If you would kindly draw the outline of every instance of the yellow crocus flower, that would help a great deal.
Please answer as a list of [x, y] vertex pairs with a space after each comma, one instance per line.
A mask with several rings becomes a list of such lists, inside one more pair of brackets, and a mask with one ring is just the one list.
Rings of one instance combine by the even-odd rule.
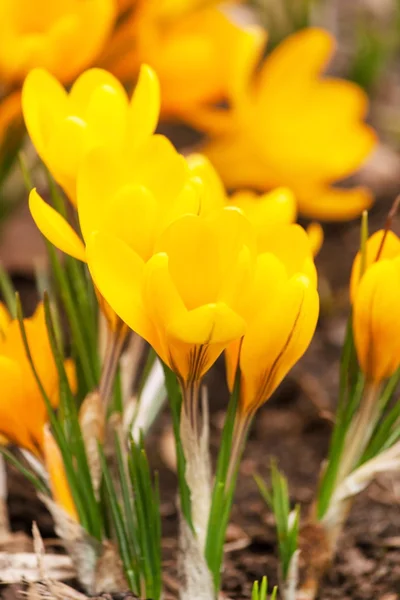
[[82, 261], [86, 261], [85, 245], [94, 231], [105, 231], [118, 237], [130, 244], [143, 260], [147, 260], [153, 254], [155, 241], [160, 231], [176, 216], [190, 212], [197, 214], [200, 202], [197, 187], [190, 179], [186, 162], [163, 135], [152, 135], [139, 147], [132, 146], [128, 149], [96, 148], [83, 159], [78, 179], [77, 190], [77, 210], [83, 241], [64, 218], [42, 199], [35, 190], [31, 191], [29, 202], [31, 213], [39, 229], [56, 247]]
[[232, 389], [238, 364], [241, 371], [240, 406], [240, 414], [244, 417], [252, 416], [257, 409], [267, 400], [288, 372], [304, 353], [309, 345], [314, 333], [319, 313], [319, 299], [316, 287], [316, 273], [306, 232], [297, 224], [276, 227], [274, 234], [265, 239], [259, 248], [253, 280], [239, 312], [246, 322], [246, 333], [241, 341], [235, 341], [226, 351], [228, 381]]
[[208, 218], [191, 215], [185, 215], [173, 221], [158, 238], [155, 254], [146, 262], [122, 240], [108, 234], [99, 232], [94, 234], [88, 243], [87, 252], [90, 271], [97, 287], [121, 319], [153, 346], [158, 354], [180, 378], [184, 385], [196, 385], [230, 342], [241, 337], [245, 330], [245, 322], [236, 310], [251, 273], [252, 256], [255, 248], [255, 241], [250, 223], [238, 209], [224, 208]]
[[[26, 355], [18, 321], [11, 320], [4, 306], [0, 305], [0, 383], [1, 387], [0, 404], [0, 435], [16, 445], [29, 450], [37, 456], [43, 456], [43, 429], [48, 420], [46, 406]], [[43, 305], [40, 304], [31, 318], [24, 319], [24, 323], [29, 346], [39, 378], [53, 406], [57, 407], [59, 400], [59, 383], [58, 374], [47, 333]], [[71, 361], [66, 361], [66, 368], [72, 384], [74, 386], [74, 369]]]
[[192, 123], [209, 134], [210, 139], [203, 150], [214, 164], [229, 189], [249, 188], [265, 191], [281, 186], [289, 187], [294, 193], [300, 213], [308, 217], [326, 220], [345, 220], [355, 217], [373, 201], [370, 191], [364, 187], [336, 188], [333, 184], [353, 174], [364, 162], [376, 145], [376, 134], [364, 121], [368, 105], [367, 95], [354, 83], [320, 75], [333, 51], [334, 41], [329, 33], [321, 29], [309, 28], [289, 36], [266, 58], [260, 69], [256, 70], [265, 45], [265, 32], [255, 29], [242, 37], [241, 44], [234, 48], [235, 55], [228, 109], [207, 107], [193, 115]]
[[20, 84], [32, 68], [39, 67], [46, 69], [61, 81], [65, 83], [70, 81], [99, 55], [112, 29], [116, 15], [116, 8], [114, 0], [59, 0], [51, 2], [47, 0], [0, 0], [0, 79], [6, 84]]
[[351, 298], [353, 307], [353, 324], [354, 338], [359, 364], [367, 379], [371, 384], [375, 385], [394, 374], [400, 365], [400, 337], [397, 333], [400, 329], [400, 239], [391, 231], [385, 231], [381, 230], [373, 234], [367, 242], [365, 250], [364, 267], [364, 274], [360, 273], [362, 261], [360, 251], [356, 256], [353, 266], [350, 287]]
[[113, 75], [101, 69], [90, 69], [82, 74], [67, 93], [54, 76], [42, 69], [34, 69], [25, 80], [22, 95], [22, 104], [25, 121], [31, 139], [38, 153], [56, 180], [64, 190], [71, 201], [76, 204], [76, 178], [83, 157], [93, 148], [103, 146], [117, 150], [128, 144], [130, 148], [137, 147], [153, 133], [157, 125], [159, 112], [159, 87], [157, 77], [152, 69], [143, 64], [137, 85], [130, 101], [122, 85]]
[[215, 2], [190, 1], [184, 0], [161, 2], [157, 0], [139, 0], [128, 21], [122, 24], [115, 34], [111, 46], [104, 55], [102, 63], [123, 81], [131, 81], [141, 63], [145, 62], [154, 68], [160, 79], [162, 94], [162, 115], [167, 118], [176, 117], [185, 119], [187, 114], [191, 115], [203, 104], [220, 101], [226, 98], [232, 62], [232, 50], [238, 43], [244, 33], [245, 29], [229, 17], [225, 12], [214, 6]]
[[[254, 227], [259, 241], [261, 247], [265, 240], [273, 233], [277, 226], [290, 224], [295, 222], [297, 215], [297, 204], [293, 192], [288, 188], [280, 187], [261, 194], [248, 190], [240, 190], [228, 196], [221, 178], [209, 160], [203, 154], [193, 153], [186, 157], [192, 175], [201, 179], [205, 183], [201, 200], [201, 208], [202, 214], [207, 214], [219, 207], [234, 206], [241, 209]], [[323, 232], [319, 224], [311, 223], [307, 231], [311, 248], [314, 256], [318, 253], [323, 241]]]

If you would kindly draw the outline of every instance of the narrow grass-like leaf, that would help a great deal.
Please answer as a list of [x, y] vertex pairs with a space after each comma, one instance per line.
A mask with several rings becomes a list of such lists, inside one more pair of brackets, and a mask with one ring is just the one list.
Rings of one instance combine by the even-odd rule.
[[5, 457], [7, 461], [17, 469], [27, 480], [31, 482], [38, 492], [45, 494], [46, 496], [50, 495], [50, 490], [46, 485], [32, 470], [27, 467], [10, 451], [6, 447], [0, 446], [0, 453]]
[[0, 263], [0, 290], [9, 313], [12, 318], [16, 318], [16, 312], [15, 289], [11, 279]]
[[182, 403], [182, 394], [176, 376], [165, 363], [162, 363], [164, 371], [166, 388], [170, 405], [176, 449], [178, 482], [181, 506], [181, 510], [187, 522], [193, 531], [193, 526], [191, 512], [191, 505], [190, 492], [185, 478], [186, 464], [184, 453], [180, 436], [180, 415]]

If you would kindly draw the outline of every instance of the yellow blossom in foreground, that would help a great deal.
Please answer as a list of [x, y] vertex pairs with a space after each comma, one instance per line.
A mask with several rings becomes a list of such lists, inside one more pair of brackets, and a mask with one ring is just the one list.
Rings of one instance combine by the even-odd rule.
[[122, 320], [152, 345], [158, 354], [174, 371], [185, 384], [198, 382], [230, 342], [241, 337], [245, 330], [245, 323], [237, 309], [251, 273], [251, 258], [255, 250], [255, 241], [250, 224], [240, 211], [228, 208], [218, 211], [208, 218], [187, 215], [174, 220], [160, 236], [156, 245], [156, 253], [146, 262], [122, 240], [104, 233], [93, 234], [87, 245], [88, 264], [96, 286]]
[[266, 239], [260, 248], [255, 267], [254, 278], [239, 312], [246, 322], [246, 332], [242, 340], [234, 342], [226, 351], [228, 381], [232, 389], [238, 364], [241, 370], [240, 411], [243, 416], [252, 415], [270, 396], [288, 372], [304, 353], [308, 347], [315, 331], [319, 310], [319, 299], [316, 287], [316, 273], [306, 232], [298, 225], [277, 226], [273, 235]]
[[113, 75], [101, 69], [91, 69], [83, 73], [76, 81], [68, 94], [57, 80], [45, 70], [35, 69], [28, 75], [23, 86], [22, 99], [23, 113], [28, 132], [38, 153], [56, 180], [62, 187], [71, 201], [76, 204], [76, 178], [82, 159], [90, 150], [99, 146], [105, 146], [110, 149], [119, 150], [129, 143], [129, 148], [138, 147], [153, 133], [157, 125], [159, 112], [159, 87], [156, 75], [150, 68], [143, 65], [137, 85], [130, 101], [122, 85]]
[[31, 0], [0, 0], [0, 79], [4, 82], [12, 84], [21, 83], [32, 68], [39, 67], [45, 68], [63, 82], [69, 82], [99, 55], [113, 27], [116, 13], [114, 0]]
[[392, 231], [378, 231], [370, 237], [366, 245], [365, 270], [360, 279], [361, 256], [359, 252], [353, 264], [351, 282], [351, 296], [353, 307], [353, 321], [354, 339], [360, 366], [369, 381], [376, 384], [394, 374], [400, 365], [400, 240]]
[[104, 231], [122, 239], [136, 251], [143, 260], [148, 260], [154, 251], [154, 245], [158, 235], [175, 217], [188, 212], [198, 213], [199, 195], [196, 185], [189, 180], [188, 168], [184, 159], [163, 135], [155, 135], [150, 137], [138, 148], [132, 146], [126, 150], [116, 151], [112, 148], [96, 148], [84, 158], [78, 179], [77, 192], [77, 212], [84, 243], [65, 219], [41, 198], [34, 189], [31, 193], [29, 204], [32, 215], [39, 229], [56, 247], [82, 261], [86, 260], [85, 245], [94, 231]]
[[356, 216], [372, 202], [371, 193], [364, 187], [344, 188], [331, 187], [334, 183], [347, 177], [356, 171], [370, 154], [376, 143], [376, 133], [363, 121], [368, 107], [367, 95], [357, 86], [349, 81], [320, 76], [333, 51], [334, 41], [328, 32], [311, 27], [289, 36], [267, 57], [260, 69], [256, 71], [265, 43], [264, 32], [255, 29], [243, 37], [241, 45], [236, 49], [228, 109], [210, 108], [196, 112], [191, 122], [210, 134], [210, 139], [203, 150], [214, 164], [229, 189], [251, 188], [264, 191], [281, 186], [288, 186], [295, 195], [300, 213], [309, 217], [327, 220], [345, 220]]
[[226, 98], [232, 62], [233, 51], [246, 31], [210, 2], [208, 7], [200, 2], [145, 0], [141, 0], [132, 14], [128, 22], [122, 25], [115, 35], [111, 48], [107, 49], [103, 62], [121, 81], [130, 81], [141, 63], [145, 62], [154, 68], [160, 79], [162, 94], [162, 116], [185, 118], [186, 114], [193, 114], [201, 104], [220, 101]]
[[[46, 407], [30, 365], [26, 355], [18, 321], [10, 319], [4, 307], [0, 304], [0, 383], [1, 387], [0, 404], [0, 434], [11, 442], [39, 456], [43, 454], [43, 428], [48, 419]], [[58, 374], [51, 349], [45, 322], [43, 305], [40, 304], [32, 317], [24, 320], [28, 342], [37, 372], [44, 388], [53, 406], [57, 407], [59, 400], [59, 383]], [[72, 364], [67, 360], [66, 367], [72, 382], [75, 374]]]

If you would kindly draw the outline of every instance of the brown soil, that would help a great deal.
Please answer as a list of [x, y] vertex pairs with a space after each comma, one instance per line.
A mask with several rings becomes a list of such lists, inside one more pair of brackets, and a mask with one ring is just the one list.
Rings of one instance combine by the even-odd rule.
[[[253, 426], [242, 464], [229, 534], [223, 589], [231, 600], [249, 599], [252, 582], [266, 574], [272, 586], [277, 583], [277, 546], [271, 514], [261, 500], [252, 476], [255, 471], [268, 478], [270, 456], [277, 457], [279, 465], [289, 479], [292, 501], [301, 503], [305, 511], [313, 498], [320, 465], [326, 455], [329, 440], [337, 386], [339, 352], [347, 315], [347, 284], [352, 260], [358, 244], [358, 225], [328, 226], [326, 243], [318, 259], [323, 301], [323, 312], [315, 339], [309, 351], [271, 400], [259, 412]], [[324, 600], [339, 598], [343, 600], [395, 600], [400, 597], [400, 478], [382, 478], [362, 494], [355, 503], [339, 546], [339, 552], [329, 575], [321, 587], [320, 598]], [[164, 534], [163, 544], [164, 548], [167, 590], [171, 597], [176, 597], [175, 560], [176, 542], [175, 478], [163, 461], [160, 442], [169, 427], [169, 417], [165, 412], [151, 435], [151, 460], [160, 473]], [[29, 532], [32, 520], [36, 520], [44, 537], [54, 537], [50, 516], [36, 498], [32, 489], [20, 476], [12, 471], [10, 479], [9, 509], [13, 530]], [[210, 376], [212, 440], [214, 455], [217, 448], [227, 397], [222, 369], [218, 368]], [[372, 215], [373, 230], [382, 225], [388, 204], [382, 202]], [[18, 282], [26, 300], [33, 286], [21, 278]], [[4, 598], [15, 598], [15, 589], [3, 589]]]

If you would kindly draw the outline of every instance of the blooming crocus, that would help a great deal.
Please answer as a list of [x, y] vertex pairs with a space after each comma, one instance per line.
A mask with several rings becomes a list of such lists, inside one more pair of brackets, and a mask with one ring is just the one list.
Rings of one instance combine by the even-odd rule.
[[289, 36], [266, 58], [260, 69], [256, 69], [264, 48], [265, 33], [255, 29], [242, 38], [242, 44], [238, 47], [227, 109], [210, 107], [197, 112], [191, 121], [209, 134], [210, 139], [203, 150], [214, 164], [229, 190], [247, 188], [266, 191], [282, 185], [290, 188], [295, 195], [300, 213], [308, 217], [326, 220], [346, 220], [356, 216], [372, 202], [371, 192], [363, 187], [343, 188], [333, 187], [333, 184], [351, 175], [360, 167], [376, 145], [376, 134], [364, 121], [368, 105], [366, 94], [354, 83], [330, 77], [322, 77], [321, 73], [332, 54], [334, 41], [329, 33], [321, 29], [309, 28]]
[[71, 202], [76, 203], [76, 184], [77, 174], [83, 158], [90, 150], [99, 146], [105, 146], [110, 149], [118, 150], [129, 144], [130, 149], [138, 147], [153, 133], [158, 122], [159, 108], [159, 87], [157, 78], [153, 70], [144, 65], [141, 70], [137, 85], [130, 101], [121, 83], [113, 75], [102, 69], [89, 69], [78, 78], [68, 94], [54, 76], [42, 69], [34, 69], [25, 80], [22, 95], [22, 105], [25, 122], [32, 141], [39, 155], [56, 180], [65, 191]]
[[[351, 296], [353, 308], [353, 324], [354, 338], [359, 364], [369, 383], [375, 387], [383, 380], [393, 375], [400, 365], [400, 240], [392, 231], [378, 231], [369, 238], [366, 245], [364, 259], [359, 252], [353, 264], [351, 282]], [[360, 272], [364, 260], [364, 273]]]
[[246, 333], [240, 342], [236, 341], [230, 345], [226, 352], [228, 380], [232, 389], [237, 367], [240, 366], [241, 379], [239, 413], [247, 420], [270, 396], [288, 372], [304, 353], [309, 345], [315, 331], [319, 310], [319, 300], [316, 288], [316, 273], [306, 232], [298, 225], [288, 225], [276, 228], [275, 232], [260, 247], [256, 262], [253, 280], [239, 312], [246, 322]]
[[202, 104], [218, 102], [226, 97], [228, 88], [233, 56], [232, 51], [244, 34], [245, 29], [234, 21], [224, 12], [213, 6], [198, 1], [164, 2], [157, 0], [140, 0], [127, 23], [123, 23], [115, 33], [111, 48], [105, 54], [103, 63], [123, 81], [130, 81], [138, 66], [144, 61], [154, 68], [160, 79], [162, 94], [162, 116], [167, 117], [178, 117], [185, 120], [186, 115], [193, 115]]
[[96, 232], [88, 242], [87, 251], [89, 268], [96, 285], [106, 299], [120, 317], [135, 331], [151, 344], [162, 359], [178, 376], [184, 386], [197, 384], [229, 343], [241, 337], [245, 330], [245, 322], [236, 309], [251, 274], [251, 263], [255, 242], [250, 224], [239, 210], [227, 208], [217, 212], [210, 218], [186, 215], [174, 220], [158, 238], [154, 255], [146, 262], [122, 240], [105, 233]]
[[[216, 170], [207, 158], [203, 154], [193, 153], [187, 157], [190, 172], [204, 183], [201, 199], [201, 213], [204, 215], [224, 206], [234, 206], [242, 210], [253, 226], [256, 232], [259, 248], [263, 247], [264, 241], [273, 235], [277, 227], [294, 223], [297, 215], [297, 206], [295, 196], [289, 188], [280, 187], [261, 194], [248, 190], [240, 190], [228, 196], [222, 181]], [[323, 234], [321, 227], [316, 223], [311, 223], [307, 230], [310, 246], [315, 257], [322, 244]]]
[[30, 70], [36, 67], [45, 68], [62, 82], [69, 82], [75, 77], [99, 55], [113, 27], [116, 13], [114, 0], [67, 0], [50, 2], [46, 0], [0, 0], [0, 78], [4, 83], [12, 85], [21, 83]]
[[[19, 324], [17, 320], [11, 320], [4, 306], [0, 306], [0, 382], [1, 386], [0, 407], [0, 434], [12, 443], [28, 450], [40, 458], [43, 454], [43, 429], [48, 420], [46, 406], [25, 351]], [[23, 319], [29, 347], [38, 376], [53, 407], [57, 407], [59, 400], [59, 382], [58, 373], [48, 337], [44, 314], [43, 304], [40, 304], [31, 318]], [[74, 370], [71, 361], [66, 361], [66, 368], [72, 383], [74, 378]]]

